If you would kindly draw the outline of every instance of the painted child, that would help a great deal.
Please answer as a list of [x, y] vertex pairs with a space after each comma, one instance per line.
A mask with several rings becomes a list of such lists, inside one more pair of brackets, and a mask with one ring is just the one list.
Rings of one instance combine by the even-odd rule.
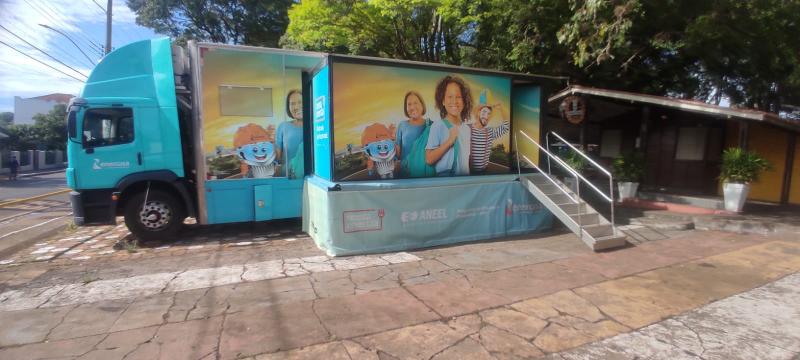
[[382, 179], [390, 179], [394, 178], [394, 172], [396, 164], [396, 148], [393, 129], [387, 128], [384, 124], [375, 123], [366, 127], [362, 133], [361, 142], [365, 153], [368, 159], [367, 170], [370, 175], [377, 173], [378, 177]]
[[242, 177], [253, 178], [266, 178], [273, 177], [275, 173], [276, 159], [276, 155], [275, 148], [273, 144], [274, 138], [274, 126], [270, 125], [267, 129], [252, 123], [246, 125], [238, 128], [234, 136], [233, 144], [242, 163], [241, 168]]

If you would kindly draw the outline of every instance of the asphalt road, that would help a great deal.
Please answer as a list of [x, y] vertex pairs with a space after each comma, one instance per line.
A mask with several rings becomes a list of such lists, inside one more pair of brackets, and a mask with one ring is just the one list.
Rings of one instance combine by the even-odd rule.
[[67, 188], [64, 170], [56, 173], [40, 175], [20, 177], [15, 181], [9, 181], [4, 173], [0, 179], [0, 202], [10, 200], [26, 198], [48, 193]]
[[[71, 219], [71, 210], [67, 192], [30, 201], [17, 202], [11, 205], [0, 207], [0, 258], [45, 239], [63, 228]], [[25, 177], [21, 177], [16, 181], [0, 180], [0, 201], [6, 201], [29, 198], [35, 196], [54, 192], [66, 188], [66, 184], [63, 171], [56, 173]]]

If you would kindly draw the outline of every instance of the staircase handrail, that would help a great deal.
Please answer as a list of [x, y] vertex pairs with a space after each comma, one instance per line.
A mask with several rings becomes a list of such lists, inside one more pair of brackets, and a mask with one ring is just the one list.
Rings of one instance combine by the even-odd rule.
[[554, 155], [540, 145], [533, 139], [523, 131], [519, 130], [525, 137], [536, 145], [548, 155], [548, 157], [554, 160], [566, 170], [575, 177], [585, 182], [592, 189], [609, 202], [613, 202], [612, 198], [609, 198], [604, 192], [599, 189], [592, 183], [582, 175], [563, 161], [559, 157]]
[[[549, 176], [545, 176], [556, 188], [570, 199], [573, 203], [579, 204], [580, 200], [575, 198], [571, 195], [565, 190]], [[539, 144], [522, 131], [520, 129], [519, 132], [529, 139], [540, 149], [550, 156], [554, 156], [551, 154]], [[541, 168], [540, 168], [531, 160], [525, 155], [521, 155], [522, 158], [531, 165], [535, 167], [540, 173], [544, 174]], [[515, 146], [518, 144], [515, 133]], [[517, 145], [517, 154], [520, 154]], [[520, 156], [517, 157], [518, 160]], [[519, 171], [519, 164], [518, 169]]]
[[[613, 175], [599, 164], [592, 159], [582, 151], [577, 148], [554, 131], [550, 131], [546, 136], [553, 135], [563, 143], [587, 160], [592, 165], [606, 175], [609, 179], [609, 196], [607, 196], [590, 182], [582, 176], [579, 177], [585, 181], [588, 185], [601, 195], [605, 200], [609, 202], [611, 211], [610, 222], [613, 226], [615, 225], [613, 184]], [[555, 158], [561, 161], [561, 159], [556, 156]], [[547, 143], [549, 148], [549, 137]]]

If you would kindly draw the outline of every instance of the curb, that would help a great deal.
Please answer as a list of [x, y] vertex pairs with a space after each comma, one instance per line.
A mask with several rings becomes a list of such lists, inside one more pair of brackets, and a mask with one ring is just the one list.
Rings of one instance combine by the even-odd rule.
[[17, 199], [4, 202], [0, 202], [0, 208], [21, 203], [40, 199], [48, 197], [65, 193], [72, 190], [67, 188], [68, 189], [63, 189], [56, 191], [44, 194], [34, 196], [22, 199]]
[[65, 168], [58, 168], [60, 169], [56, 169], [38, 172], [31, 172], [22, 174], [18, 174], [18, 177], [30, 177], [35, 176], [52, 174], [56, 173], [63, 172], [67, 169]]

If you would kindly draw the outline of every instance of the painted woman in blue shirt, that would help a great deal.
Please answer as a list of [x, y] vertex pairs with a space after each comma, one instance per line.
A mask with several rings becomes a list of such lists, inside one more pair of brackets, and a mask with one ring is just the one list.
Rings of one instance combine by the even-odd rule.
[[291, 179], [302, 178], [304, 174], [303, 130], [303, 121], [302, 94], [300, 90], [294, 89], [287, 94], [286, 103], [286, 113], [289, 119], [278, 126], [276, 136], [276, 154], [278, 159], [281, 159], [286, 170], [285, 175]]
[[[404, 99], [404, 113], [408, 120], [403, 120], [398, 124], [395, 138], [395, 142], [398, 148], [397, 159], [402, 162], [404, 156], [408, 156], [412, 149], [415, 141], [423, 132], [428, 121], [423, 117], [426, 113], [426, 105], [420, 94], [416, 91], [411, 90], [406, 93]], [[401, 177], [406, 177], [410, 174], [401, 173]]]

